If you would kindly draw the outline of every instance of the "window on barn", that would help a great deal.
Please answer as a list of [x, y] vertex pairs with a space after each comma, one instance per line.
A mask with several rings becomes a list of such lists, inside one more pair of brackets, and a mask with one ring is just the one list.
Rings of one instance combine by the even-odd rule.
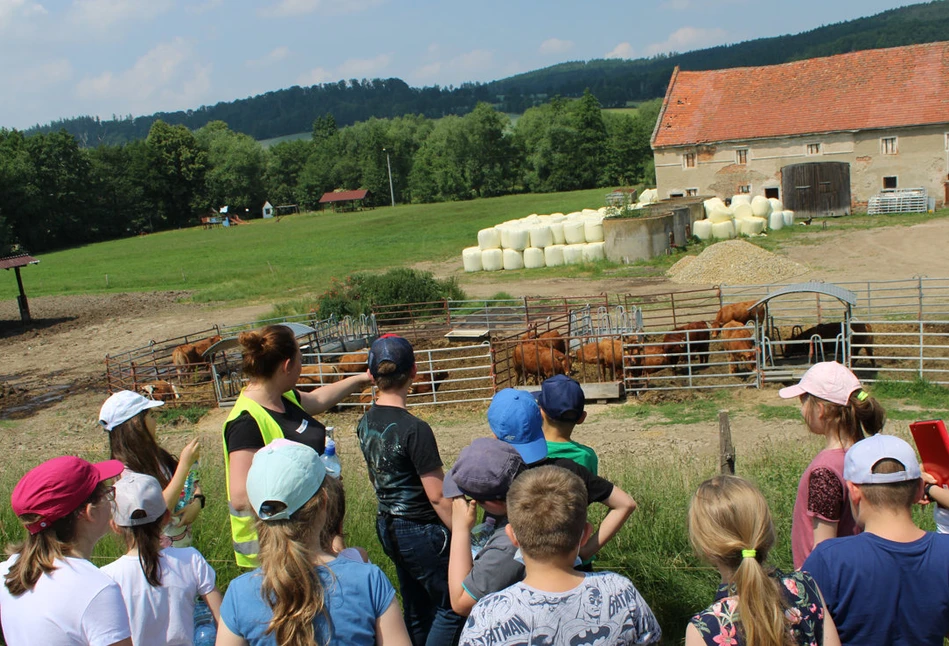
[[741, 194], [750, 194], [751, 192], [751, 185], [749, 184], [745, 184], [743, 185], [739, 185], [738, 188], [738, 193]]
[[669, 194], [669, 198], [679, 198], [684, 197], [684, 194], [680, 191], [670, 191]]
[[697, 196], [698, 194], [698, 188], [689, 188], [687, 189], [686, 190], [686, 195], [689, 196]]
[[764, 193], [765, 197], [770, 199], [772, 198], [779, 199], [779, 193], [780, 189], [776, 187], [771, 188], [765, 188]]
[[898, 180], [897, 176], [884, 176], [883, 179], [883, 189], [896, 189], [898, 186]]
[[735, 151], [736, 155], [736, 164], [741, 165], [746, 165], [748, 162], [748, 149], [738, 149]]
[[897, 144], [897, 137], [885, 137], [881, 139], [881, 153], [885, 155], [894, 155], [898, 153]]
[[821, 155], [821, 143], [808, 143], [806, 149], [807, 155]]
[[682, 160], [683, 164], [683, 168], [695, 168], [696, 164], [696, 153], [684, 153]]

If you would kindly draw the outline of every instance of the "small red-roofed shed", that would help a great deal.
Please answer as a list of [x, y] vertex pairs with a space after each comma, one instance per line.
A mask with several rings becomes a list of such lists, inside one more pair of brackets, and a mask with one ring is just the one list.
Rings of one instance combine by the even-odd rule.
[[8, 270], [13, 269], [15, 273], [19, 292], [17, 299], [21, 320], [25, 323], [30, 322], [31, 318], [28, 302], [24, 289], [20, 272], [20, 268], [32, 264], [38, 264], [39, 260], [27, 254], [20, 254], [0, 258], [0, 269]]
[[363, 202], [370, 195], [370, 191], [365, 189], [359, 190], [337, 191], [324, 193], [319, 202], [322, 208], [326, 208], [329, 204], [334, 211], [353, 211], [364, 208]]

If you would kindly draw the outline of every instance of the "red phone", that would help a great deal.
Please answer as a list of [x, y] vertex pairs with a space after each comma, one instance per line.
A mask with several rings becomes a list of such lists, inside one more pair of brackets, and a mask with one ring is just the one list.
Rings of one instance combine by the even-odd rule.
[[935, 478], [940, 486], [949, 484], [949, 434], [944, 422], [940, 420], [930, 420], [911, 423], [910, 429], [923, 462], [923, 469]]

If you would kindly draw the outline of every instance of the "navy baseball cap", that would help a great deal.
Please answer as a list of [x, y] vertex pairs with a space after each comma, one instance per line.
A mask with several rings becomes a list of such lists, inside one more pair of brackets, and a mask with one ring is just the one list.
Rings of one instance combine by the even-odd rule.
[[368, 357], [369, 370], [374, 377], [379, 377], [378, 370], [381, 363], [387, 361], [394, 363], [396, 367], [396, 373], [409, 373], [415, 364], [414, 352], [412, 346], [405, 338], [391, 334], [385, 334], [372, 343]]
[[526, 468], [520, 455], [513, 446], [493, 438], [477, 438], [468, 446], [463, 448], [452, 468], [445, 474], [443, 482], [443, 494], [447, 499], [466, 495], [476, 500], [485, 501], [503, 500], [517, 475]]
[[547, 457], [547, 444], [543, 433], [541, 412], [533, 396], [529, 393], [510, 388], [506, 388], [495, 394], [487, 412], [488, 423], [497, 438], [513, 446], [527, 465], [541, 461]]
[[541, 409], [552, 419], [569, 423], [578, 421], [584, 412], [585, 397], [580, 384], [575, 380], [565, 375], [556, 375], [542, 382], [541, 390], [534, 395], [537, 402]]

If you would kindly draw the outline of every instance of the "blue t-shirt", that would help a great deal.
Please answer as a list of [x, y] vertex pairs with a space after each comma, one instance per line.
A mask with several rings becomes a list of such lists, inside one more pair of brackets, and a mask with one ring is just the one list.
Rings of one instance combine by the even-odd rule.
[[836, 625], [842, 644], [909, 646], [942, 645], [944, 636], [949, 632], [949, 535], [930, 533], [911, 543], [894, 542], [866, 532], [860, 535], [826, 540], [818, 544], [804, 563], [802, 569], [810, 573], [817, 582]]
[[[371, 645], [376, 643], [375, 623], [392, 602], [395, 596], [394, 588], [385, 575], [377, 566], [338, 557], [325, 566], [317, 567], [324, 590], [324, 597], [333, 630], [327, 624], [325, 615], [319, 614], [314, 621], [320, 644], [331, 643], [338, 646], [353, 645]], [[257, 569], [233, 580], [227, 589], [221, 609], [221, 618], [230, 631], [246, 640], [252, 646], [276, 646], [275, 635], [266, 633], [272, 615], [272, 609], [264, 600], [261, 593], [262, 578], [261, 570]]]

